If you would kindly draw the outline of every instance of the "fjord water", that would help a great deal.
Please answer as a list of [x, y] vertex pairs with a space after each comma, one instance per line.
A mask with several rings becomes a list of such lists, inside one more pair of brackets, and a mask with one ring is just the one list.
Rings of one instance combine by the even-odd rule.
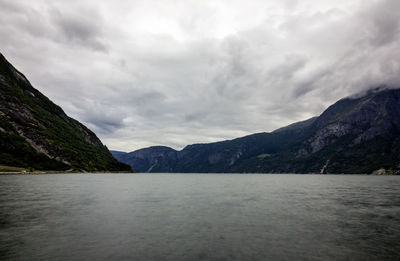
[[260, 175], [215, 174], [57, 174], [53, 175], [20, 175], [0, 176], [0, 260], [267, 260], [387, 260], [400, 259], [400, 177], [382, 176], [338, 175]]

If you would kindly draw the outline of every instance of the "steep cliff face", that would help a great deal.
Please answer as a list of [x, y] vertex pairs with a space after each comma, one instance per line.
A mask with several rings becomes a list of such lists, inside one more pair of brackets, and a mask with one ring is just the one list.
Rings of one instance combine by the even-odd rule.
[[[176, 166], [169, 170], [165, 169], [166, 172], [251, 172], [278, 173], [371, 173], [380, 169], [385, 169], [389, 172], [400, 172], [400, 89], [378, 88], [356, 98], [345, 98], [332, 105], [319, 116], [281, 128], [271, 133], [259, 133], [236, 139], [214, 143], [189, 145], [167, 160], [170, 166]], [[135, 164], [130, 160], [119, 159], [135, 168]], [[167, 154], [159, 157], [169, 157]]]
[[384, 136], [389, 137], [398, 132], [400, 124], [400, 92], [397, 90], [381, 89], [374, 89], [361, 98], [347, 98], [339, 101], [330, 107], [319, 117], [315, 120], [311, 126], [313, 133], [303, 144], [303, 149], [301, 153], [306, 155], [312, 153], [314, 153], [335, 142], [341, 137], [349, 135], [353, 138], [348, 146], [356, 146], [375, 138]]
[[369, 173], [380, 168], [390, 169], [396, 171], [400, 168], [400, 158], [398, 153], [400, 148], [399, 140], [400, 130], [400, 90], [381, 87], [370, 91], [361, 97], [343, 99], [331, 106], [315, 120], [308, 130], [309, 134], [304, 140], [295, 154], [297, 158], [303, 159], [309, 169], [317, 172], [323, 162], [327, 163], [321, 170], [322, 172]]
[[60, 107], [56, 105], [32, 86], [22, 73], [17, 70], [0, 53], [0, 165], [4, 165], [45, 170], [65, 170], [70, 169], [92, 171], [99, 170], [129, 170], [129, 167], [116, 161], [94, 133], [77, 121], [67, 116]]

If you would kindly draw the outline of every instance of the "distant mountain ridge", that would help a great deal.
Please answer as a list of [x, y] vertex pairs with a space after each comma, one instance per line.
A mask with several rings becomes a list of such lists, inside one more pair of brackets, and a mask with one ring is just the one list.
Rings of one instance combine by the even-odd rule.
[[23, 74], [17, 71], [0, 52], [0, 165], [41, 170], [65, 170], [88, 171], [129, 171], [130, 167], [115, 160], [110, 153], [93, 132], [77, 121], [67, 116], [62, 109], [33, 87]]
[[125, 153], [121, 154], [121, 152], [111, 151], [112, 155], [116, 158], [123, 162], [130, 162], [130, 164], [134, 165], [136, 171], [145, 172], [173, 172], [176, 167], [177, 157], [177, 151], [171, 148], [163, 146], [155, 146], [146, 148], [135, 151], [135, 153]]
[[160, 153], [159, 147], [151, 147], [120, 155], [113, 155], [119, 160], [129, 165], [140, 172], [197, 172], [201, 173], [212, 172], [279, 173], [370, 173], [375, 172], [400, 173], [400, 89], [376, 88], [358, 97], [349, 97], [340, 100], [328, 108], [319, 116], [278, 129], [270, 133], [259, 133], [231, 140], [205, 144], [188, 145], [181, 152], [163, 146], [164, 153]]

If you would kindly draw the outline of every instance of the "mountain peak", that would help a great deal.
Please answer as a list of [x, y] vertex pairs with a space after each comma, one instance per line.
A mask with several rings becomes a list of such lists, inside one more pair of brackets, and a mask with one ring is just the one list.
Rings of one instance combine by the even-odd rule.
[[381, 85], [373, 87], [367, 89], [348, 96], [348, 97], [342, 99], [358, 99], [366, 97], [373, 96], [380, 93], [384, 92], [388, 92], [395, 91], [400, 89], [400, 87], [396, 86], [388, 85], [385, 84]]

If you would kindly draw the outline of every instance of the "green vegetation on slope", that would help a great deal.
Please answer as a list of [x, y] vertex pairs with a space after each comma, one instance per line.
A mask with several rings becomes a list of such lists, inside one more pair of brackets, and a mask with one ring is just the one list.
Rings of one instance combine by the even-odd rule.
[[110, 153], [93, 132], [77, 121], [67, 116], [60, 107], [56, 105], [32, 86], [26, 78], [19, 72], [0, 54], [0, 164], [42, 170], [64, 170], [71, 169], [89, 171], [129, 171], [130, 167], [115, 160]]

